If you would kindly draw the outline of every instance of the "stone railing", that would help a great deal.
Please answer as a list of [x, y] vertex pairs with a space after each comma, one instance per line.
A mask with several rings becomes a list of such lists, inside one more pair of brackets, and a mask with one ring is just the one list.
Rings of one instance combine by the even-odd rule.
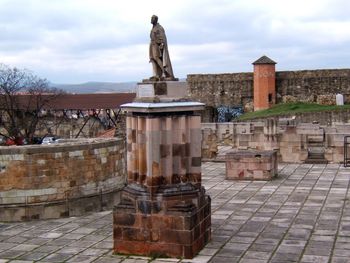
[[122, 139], [112, 138], [114, 139], [85, 139], [71, 140], [49, 145], [37, 145], [0, 147], [0, 221], [15, 221], [42, 218], [56, 218], [66, 216], [74, 216], [83, 214], [87, 212], [111, 208], [118, 199], [119, 191], [125, 184], [125, 145]]

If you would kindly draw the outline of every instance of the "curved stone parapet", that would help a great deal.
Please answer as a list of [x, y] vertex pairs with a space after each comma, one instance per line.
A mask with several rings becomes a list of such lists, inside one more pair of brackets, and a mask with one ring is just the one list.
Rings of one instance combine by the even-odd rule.
[[15, 221], [35, 219], [54, 218], [69, 216], [77, 216], [92, 211], [99, 211], [105, 209], [111, 209], [119, 199], [119, 191], [125, 184], [125, 145], [124, 140], [117, 138], [111, 139], [88, 139], [66, 140], [59, 143], [48, 145], [36, 145], [0, 147], [0, 221]]

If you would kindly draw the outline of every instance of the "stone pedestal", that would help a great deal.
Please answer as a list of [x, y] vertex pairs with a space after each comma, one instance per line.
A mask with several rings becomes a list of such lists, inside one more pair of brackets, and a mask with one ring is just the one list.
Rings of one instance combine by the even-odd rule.
[[226, 179], [243, 180], [270, 180], [277, 175], [278, 171], [277, 152], [276, 150], [267, 151], [247, 150], [235, 150], [226, 154]]
[[157, 99], [164, 102], [176, 100], [185, 98], [188, 94], [188, 87], [186, 82], [176, 81], [163, 81], [153, 82], [145, 79], [142, 83], [137, 83], [136, 95], [137, 97], [135, 101], [145, 101], [147, 98], [152, 100]]
[[205, 190], [201, 185], [201, 129], [200, 116], [196, 113], [204, 108], [204, 104], [195, 102], [170, 102], [148, 103], [142, 101], [121, 105], [127, 112], [127, 161], [128, 183], [122, 193], [121, 201], [115, 208], [113, 213], [114, 241], [114, 253], [190, 258], [194, 257], [210, 239], [211, 222], [210, 215], [210, 198], [205, 194]]

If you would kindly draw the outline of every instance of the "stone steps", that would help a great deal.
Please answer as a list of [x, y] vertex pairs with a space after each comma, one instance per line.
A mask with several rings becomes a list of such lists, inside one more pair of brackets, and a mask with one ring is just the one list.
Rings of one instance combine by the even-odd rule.
[[324, 154], [323, 152], [309, 152], [308, 157], [305, 161], [305, 163], [312, 164], [325, 164], [329, 162], [325, 159]]
[[309, 164], [326, 164], [329, 162], [326, 159], [322, 158], [310, 158], [306, 159], [304, 163]]

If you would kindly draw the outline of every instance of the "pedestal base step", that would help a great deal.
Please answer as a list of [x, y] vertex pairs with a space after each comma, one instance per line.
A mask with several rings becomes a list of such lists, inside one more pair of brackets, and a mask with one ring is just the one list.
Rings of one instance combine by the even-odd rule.
[[158, 212], [143, 213], [131, 202], [125, 201], [115, 207], [113, 214], [113, 226], [114, 248], [114, 253], [125, 254], [141, 255], [152, 257], [159, 257], [163, 256], [167, 257], [184, 258], [189, 259], [194, 257], [209, 241], [211, 237], [211, 220], [210, 197], [206, 195], [200, 197], [193, 203], [186, 200], [179, 200], [178, 204]]

